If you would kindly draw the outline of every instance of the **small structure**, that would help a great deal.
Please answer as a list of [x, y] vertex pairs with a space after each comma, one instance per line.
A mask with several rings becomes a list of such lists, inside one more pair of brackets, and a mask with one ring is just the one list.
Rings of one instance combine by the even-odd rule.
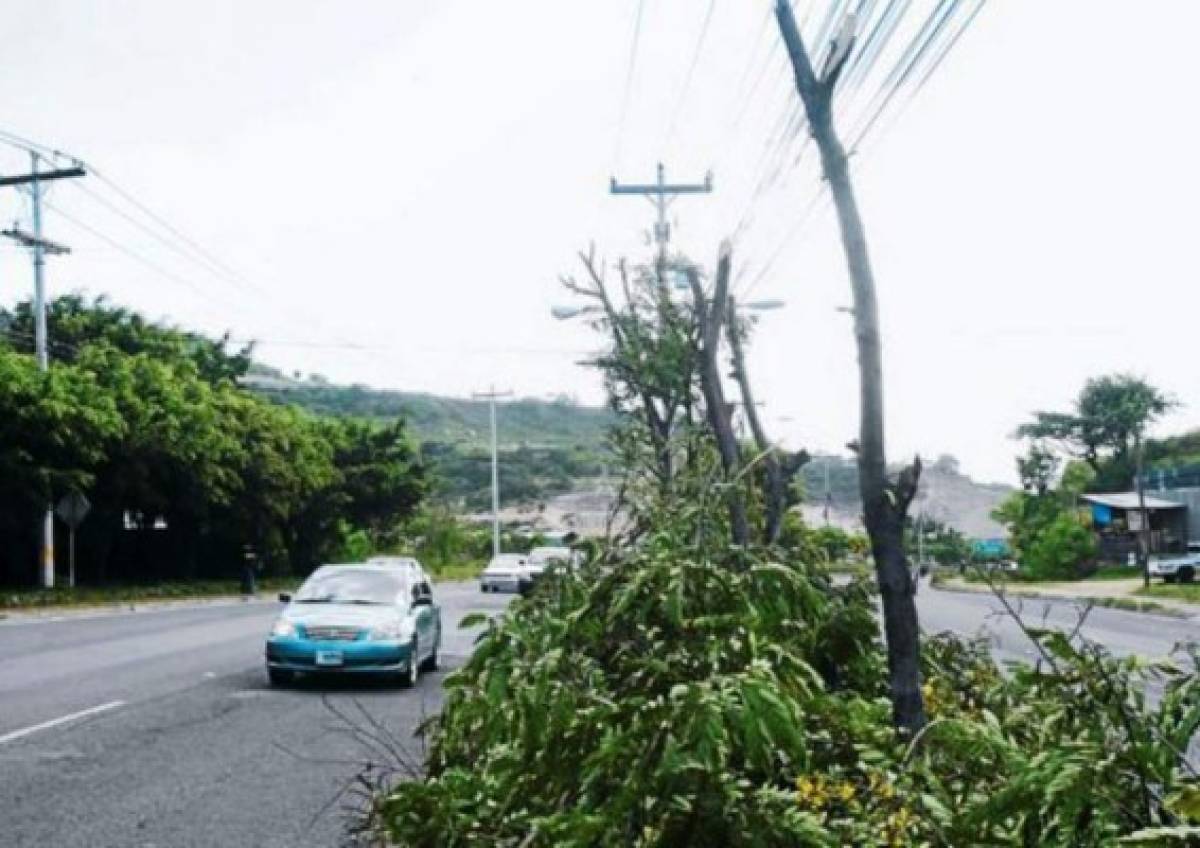
[[1144, 494], [1145, 517], [1136, 492], [1084, 494], [1081, 499], [1090, 508], [1090, 518], [1100, 546], [1099, 557], [1103, 560], [1125, 562], [1131, 553], [1136, 554], [1139, 536], [1144, 525], [1149, 527], [1149, 548], [1151, 554], [1186, 552], [1188, 538], [1188, 506], [1184, 504]]

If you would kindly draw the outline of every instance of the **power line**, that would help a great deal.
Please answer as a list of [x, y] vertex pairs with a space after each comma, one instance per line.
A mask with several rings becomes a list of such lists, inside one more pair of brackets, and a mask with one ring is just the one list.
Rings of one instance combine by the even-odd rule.
[[860, 128], [849, 147], [850, 151], [856, 149], [873, 127], [880, 116], [906, 81], [914, 68], [930, 45], [936, 38], [959, 4], [961, 0], [941, 0], [910, 42], [889, 74], [880, 90], [883, 94], [882, 99], [877, 95], [873, 103], [879, 102], [864, 125], [860, 122]]
[[201, 297], [212, 300], [210, 293], [194, 282], [184, 277], [178, 275], [146, 258], [90, 225], [67, 213], [46, 200], [45, 206], [71, 223], [139, 263], [152, 270], [158, 274], [182, 285]]
[[663, 147], [665, 151], [673, 139], [681, 112], [685, 103], [709, 28], [717, 0], [709, 0], [699, 35], [692, 54], [691, 60], [688, 66], [683, 85], [676, 101], [676, 105], [669, 123]]
[[152, 210], [100, 171], [91, 167], [91, 173], [140, 212], [194, 251], [198, 256], [222, 273], [236, 280], [242, 285], [252, 288], [257, 288], [237, 272], [195, 241]]
[[631, 98], [632, 86], [640, 37], [645, 0], [638, 0], [635, 17], [632, 40], [628, 61], [617, 134], [615, 142], [613, 168], [617, 169], [620, 165], [621, 147]]
[[159, 244], [195, 264], [204, 271], [230, 283], [236, 287], [247, 285], [235, 277], [231, 277], [218, 266], [207, 260], [199, 258], [199, 255], [180, 246], [178, 236], [176, 241], [170, 240], [154, 229], [148, 226], [98, 193], [81, 184], [75, 184], [79, 189], [95, 201], [152, 238]]

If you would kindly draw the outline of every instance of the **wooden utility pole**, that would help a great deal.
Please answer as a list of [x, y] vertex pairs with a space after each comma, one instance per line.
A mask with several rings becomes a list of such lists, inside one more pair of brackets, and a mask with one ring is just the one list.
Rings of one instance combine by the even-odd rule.
[[916, 492], [920, 469], [919, 459], [903, 471], [894, 485], [887, 477], [884, 432], [882, 357], [875, 285], [863, 225], [848, 170], [847, 155], [833, 124], [832, 102], [835, 86], [853, 44], [853, 34], [843, 27], [819, 80], [813, 69], [788, 0], [776, 0], [776, 16], [794, 73], [796, 86], [805, 109], [810, 129], [819, 150], [824, 173], [836, 207], [853, 292], [855, 329], [860, 377], [860, 428], [857, 449], [861, 493], [866, 527], [869, 534], [883, 606], [894, 724], [911, 736], [924, 726], [926, 719], [921, 690], [919, 624], [915, 604], [915, 584], [907, 564], [903, 543], [903, 528], [908, 507]]
[[1144, 473], [1144, 441], [1142, 429], [1139, 427], [1135, 433], [1135, 482], [1140, 518], [1140, 523], [1138, 541], [1138, 564], [1142, 573], [1145, 588], [1150, 588], [1149, 556], [1150, 552], [1150, 527], [1149, 514], [1146, 508], [1143, 477]]
[[656, 208], [656, 223], [653, 231], [654, 239], [658, 246], [658, 254], [656, 262], [656, 272], [660, 287], [666, 287], [665, 276], [667, 256], [667, 245], [670, 239], [670, 227], [666, 217], [667, 210], [680, 194], [711, 193], [713, 189], [712, 173], [707, 174], [703, 184], [668, 184], [665, 179], [665, 166], [660, 162], [657, 166], [657, 181], [652, 184], [620, 184], [615, 177], [610, 180], [610, 193], [616, 195], [639, 195], [648, 198]]
[[[30, 249], [33, 259], [35, 288], [33, 301], [36, 361], [41, 372], [49, 370], [49, 348], [47, 324], [47, 303], [44, 278], [45, 255], [68, 253], [67, 248], [43, 238], [41, 213], [43, 184], [48, 181], [83, 177], [87, 174], [81, 166], [40, 172], [40, 156], [31, 150], [31, 174], [0, 177], [0, 187], [28, 185], [31, 196], [33, 232], [27, 233], [15, 227], [3, 233]], [[39, 576], [42, 587], [51, 589], [55, 584], [54, 524], [54, 510], [51, 502], [40, 519], [40, 533]]]

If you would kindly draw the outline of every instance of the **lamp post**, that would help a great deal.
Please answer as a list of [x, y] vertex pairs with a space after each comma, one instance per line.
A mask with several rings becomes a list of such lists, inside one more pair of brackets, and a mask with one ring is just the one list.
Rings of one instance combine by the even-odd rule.
[[496, 408], [496, 400], [499, 398], [512, 397], [512, 391], [497, 392], [493, 385], [488, 392], [476, 392], [471, 396], [475, 399], [488, 399], [490, 408], [491, 451], [492, 514], [493, 522], [493, 557], [499, 556], [500, 552], [499, 501], [498, 450]]

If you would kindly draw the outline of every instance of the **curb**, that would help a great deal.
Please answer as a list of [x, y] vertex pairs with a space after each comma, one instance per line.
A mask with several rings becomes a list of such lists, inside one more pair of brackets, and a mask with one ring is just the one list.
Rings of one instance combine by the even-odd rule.
[[[1073, 596], [1020, 591], [1009, 591], [1008, 596], [1012, 598], [1056, 602], [1094, 602], [1095, 607], [1121, 612], [1125, 612], [1143, 615], [1155, 615], [1176, 620], [1193, 620], [1200, 619], [1200, 605], [1179, 602], [1173, 603], [1166, 599], [1119, 596]], [[933, 591], [973, 595], [995, 595], [991, 589], [984, 587], [977, 589], [960, 586], [935, 586], [931, 584], [927, 587]], [[1158, 609], [1138, 609], [1108, 604], [1107, 602], [1116, 599], [1141, 604], [1155, 604]]]
[[33, 608], [18, 608], [0, 611], [0, 626], [30, 623], [42, 623], [67, 620], [80, 620], [130, 614], [212, 607], [276, 603], [274, 594], [268, 595], [259, 594], [254, 596], [238, 595], [169, 600], [119, 601], [89, 605], [49, 606]]

